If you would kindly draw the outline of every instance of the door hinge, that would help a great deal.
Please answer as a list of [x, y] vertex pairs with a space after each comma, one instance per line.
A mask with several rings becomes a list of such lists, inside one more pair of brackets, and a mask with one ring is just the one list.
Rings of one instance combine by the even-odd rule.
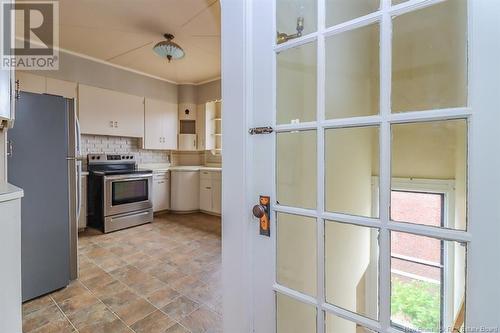
[[260, 127], [250, 128], [249, 130], [249, 134], [252, 135], [269, 134], [273, 133], [274, 131], [274, 129], [272, 127], [268, 126], [266, 127]]
[[15, 99], [18, 100], [20, 99], [20, 83], [19, 79], [17, 80], [15, 80]]

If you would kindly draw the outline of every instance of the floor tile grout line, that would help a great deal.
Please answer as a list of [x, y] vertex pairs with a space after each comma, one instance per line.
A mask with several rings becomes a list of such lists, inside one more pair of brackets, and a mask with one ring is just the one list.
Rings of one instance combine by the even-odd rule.
[[[109, 243], [101, 244], [90, 239], [84, 248], [88, 248], [88, 251], [81, 250], [81, 256], [86, 259], [89, 263], [100, 269], [116, 281], [122, 283], [129, 290], [140, 298], [148, 303], [155, 309], [136, 322], [138, 322], [155, 312], [159, 311], [170, 317], [167, 313], [163, 312], [161, 308], [154, 305], [147, 298], [131, 287], [121, 279], [117, 278], [105, 269], [103, 262], [100, 262], [92, 257], [87, 255], [91, 249], [102, 249], [109, 250]], [[221, 315], [216, 310], [217, 302], [210, 304], [204, 301], [197, 300], [183, 293], [181, 289], [185, 290], [185, 288], [173, 288], [170, 284], [158, 279], [155, 275], [149, 274], [153, 277], [159, 280], [167, 287], [179, 293], [179, 295], [171, 300], [168, 305], [181, 296], [185, 297], [198, 305], [196, 309], [185, 314], [178, 321], [171, 318], [174, 324], [169, 327], [177, 324], [185, 329], [189, 331], [180, 321], [188, 317], [201, 308], [204, 308], [212, 313], [220, 319]], [[178, 238], [171, 240], [180, 243], [176, 248], [190, 246], [194, 244], [198, 245], [202, 244], [203, 240], [210, 240], [214, 238], [204, 236], [201, 238], [194, 237], [187, 239], [180, 239]], [[195, 254], [196, 258], [200, 258], [206, 254], [199, 251], [213, 252], [221, 251], [216, 244], [206, 247], [202, 245], [188, 250]], [[115, 311], [105, 304], [99, 296], [95, 293], [82, 281], [78, 280], [81, 285], [101, 303], [130, 330], [132, 330]], [[215, 285], [208, 282], [202, 278], [198, 278], [200, 274], [209, 273], [214, 270], [205, 268], [199, 272], [192, 274], [182, 272], [187, 277], [192, 277], [203, 285], [210, 286]], [[73, 329], [78, 332], [75, 326], [58, 304], [53, 297], [49, 295], [49, 299], [53, 302], [66, 319], [71, 325]], [[146, 231], [153, 233], [162, 235], [160, 231], [167, 231], [165, 227]], [[154, 259], [158, 257], [147, 254], [151, 252], [144, 252], [144, 255]], [[127, 244], [132, 248], [137, 248], [137, 245], [132, 242]], [[140, 269], [130, 262], [124, 261], [128, 265]], [[207, 230], [200, 231], [200, 233], [207, 233]], [[105, 242], [112, 239], [104, 239]], [[154, 251], [154, 246], [150, 250]], [[175, 265], [178, 270], [179, 266]], [[212, 256], [216, 256], [215, 252]]]
[[70, 324], [73, 327], [74, 331], [78, 333], [79, 331], [66, 314], [60, 307], [59, 305], [50, 294], [49, 297], [54, 304], [55, 304], [58, 309], [62, 314], [65, 318]]
[[[153, 313], [157, 311], [159, 311], [166, 315], [170, 318], [170, 316], [162, 311], [162, 310], [153, 304], [145, 297], [137, 293], [134, 289], [129, 286], [122, 280], [106, 272], [108, 274], [113, 277], [116, 281], [118, 281], [126, 286], [127, 290], [128, 289], [137, 296], [144, 300], [148, 303], [155, 308], [155, 310], [147, 314], [143, 317], [136, 321], [134, 324], [142, 320]], [[84, 282], [80, 281], [84, 286], [89, 291], [114, 314], [126, 325], [126, 323], [110, 308], [94, 293], [86, 286]], [[102, 269], [102, 267], [91, 259], [89, 258], [92, 262]], [[131, 327], [127, 325], [128, 328], [135, 332]], [[134, 267], [133, 265], [128, 264], [129, 266], [133, 266]], [[167, 284], [164, 285], [168, 286]], [[177, 299], [177, 296], [176, 298], [173, 299]], [[170, 304], [171, 302], [167, 303]], [[176, 322], [178, 321], [173, 320]]]
[[[170, 301], [167, 305], [170, 304], [180, 297], [184, 297], [197, 304], [197, 308], [181, 317], [180, 320], [176, 320], [172, 318], [160, 308], [151, 303], [147, 298], [148, 297], [142, 295], [137, 292], [121, 279], [116, 277], [109, 272], [97, 261], [83, 253], [82, 254], [88, 260], [109, 275], [115, 280], [121, 283], [134, 294], [144, 300], [156, 309], [142, 318], [136, 321], [137, 323], [158, 310], [174, 321], [174, 324], [168, 328], [178, 324], [189, 332], [191, 332], [188, 328], [183, 325], [180, 321], [188, 317], [203, 307], [214, 314], [216, 316], [221, 319], [222, 315], [217, 312], [215, 308], [216, 304], [208, 304], [202, 301], [198, 301], [189, 296], [184, 294], [179, 288], [174, 288], [169, 284], [159, 279], [156, 276], [149, 274], [153, 277], [163, 283], [167, 287], [179, 293], [179, 295]], [[108, 309], [117, 317], [130, 329], [134, 330], [124, 322], [120, 316], [119, 316], [109, 307], [91, 290], [87, 286], [83, 281], [79, 281], [84, 287], [102, 303]], [[182, 273], [188, 277], [192, 277], [206, 286], [210, 286], [210, 284], [203, 280], [197, 279], [194, 275]], [[179, 247], [184, 246], [191, 242], [197, 242], [201, 240], [194, 238], [190, 240], [186, 240], [186, 244], [180, 243]], [[88, 241], [93, 245], [99, 248], [105, 249], [109, 249], [93, 241]], [[125, 261], [127, 265], [140, 270], [140, 268], [129, 262]], [[144, 253], [148, 257], [155, 258], [145, 253]], [[131, 243], [130, 246], [137, 247]], [[198, 248], [192, 250], [195, 251], [200, 249]], [[200, 257], [204, 254], [201, 254], [196, 257]], [[204, 270], [201, 272], [210, 272]]]
[[107, 310], [108, 310], [120, 320], [130, 331], [135, 332], [130, 326], [126, 324], [122, 318], [111, 308], [106, 304], [91, 290], [86, 286], [83, 282], [79, 281], [87, 291], [88, 291], [101, 303], [105, 306]]

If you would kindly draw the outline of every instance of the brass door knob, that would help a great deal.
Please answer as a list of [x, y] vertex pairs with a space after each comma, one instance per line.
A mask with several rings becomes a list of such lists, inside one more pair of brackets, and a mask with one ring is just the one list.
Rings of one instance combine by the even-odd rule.
[[255, 205], [252, 210], [253, 214], [255, 217], [260, 219], [261, 218], [266, 215], [266, 209], [263, 205], [257, 204], [259, 205]]

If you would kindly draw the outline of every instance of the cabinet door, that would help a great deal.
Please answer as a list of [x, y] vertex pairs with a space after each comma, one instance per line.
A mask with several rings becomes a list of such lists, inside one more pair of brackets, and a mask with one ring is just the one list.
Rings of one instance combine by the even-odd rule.
[[78, 88], [79, 118], [82, 133], [86, 134], [107, 135], [116, 135], [116, 130], [114, 126], [114, 122], [118, 116], [115, 112], [115, 105], [106, 90], [85, 85], [79, 84]]
[[89, 134], [118, 136], [135, 137], [144, 137], [144, 98], [119, 92], [84, 85], [80, 84], [78, 89], [79, 93], [79, 114], [82, 133]]
[[137, 96], [113, 91], [108, 91], [115, 111], [113, 113], [117, 122], [116, 135], [128, 137], [144, 137], [144, 97]]
[[177, 105], [173, 103], [157, 100], [147, 98], [145, 101], [145, 149], [166, 149], [173, 150], [177, 149], [177, 134], [178, 118]]
[[17, 80], [19, 80], [19, 89], [24, 92], [36, 93], [37, 94], [42, 94], [46, 93], [46, 79], [45, 77], [32, 74], [24, 72], [16, 71], [15, 74]]
[[193, 151], [197, 149], [196, 142], [196, 134], [179, 134], [179, 141], [178, 150], [183, 151]]
[[205, 150], [205, 141], [206, 143], [205, 136], [205, 105], [200, 103], [197, 107], [196, 131], [197, 137], [197, 149], [201, 151]]
[[156, 212], [166, 210], [170, 208], [169, 183], [167, 176], [161, 176], [159, 177], [155, 175], [155, 178], [153, 182], [153, 211]]
[[215, 131], [215, 127], [216, 107], [216, 102], [210, 102], [206, 104], [205, 111], [205, 150], [211, 150], [215, 149], [216, 144]]
[[72, 99], [76, 98], [77, 83], [75, 82], [66, 81], [47, 77], [46, 80], [46, 93], [53, 95], [61, 96]]
[[164, 119], [163, 113], [165, 112], [163, 106], [163, 102], [151, 99], [146, 98], [145, 103], [145, 128], [144, 145], [145, 149], [163, 149], [164, 145], [163, 141], [164, 135], [164, 129], [163, 131], [164, 123]]
[[211, 212], [212, 210], [212, 184], [211, 180], [207, 179], [200, 179], [200, 210]]
[[82, 195], [81, 199], [80, 214], [78, 218], [78, 227], [79, 229], [83, 229], [87, 227], [87, 176], [81, 176]]
[[213, 179], [212, 182], [212, 201], [213, 199], [212, 207], [212, 211], [217, 214], [221, 214], [221, 200], [222, 202], [221, 194], [222, 196], [221, 189], [221, 180], [220, 178], [218, 179]]
[[165, 111], [163, 119], [164, 119], [163, 125], [164, 139], [165, 137], [163, 148], [169, 150], [178, 150], [178, 135], [177, 137], [178, 129], [178, 124], [179, 120], [178, 119], [177, 104], [171, 103], [165, 103]]

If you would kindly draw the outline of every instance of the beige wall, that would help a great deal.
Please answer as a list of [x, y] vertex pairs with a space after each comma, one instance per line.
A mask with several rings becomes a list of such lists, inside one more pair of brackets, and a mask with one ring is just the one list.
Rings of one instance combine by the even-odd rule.
[[289, 214], [277, 214], [277, 258], [276, 262], [277, 266], [277, 281], [281, 284], [293, 289], [314, 297], [317, 292], [317, 227], [316, 219], [312, 218], [307, 218]]
[[379, 113], [379, 27], [375, 24], [327, 38], [326, 43], [326, 119], [373, 115]]
[[195, 85], [190, 85], [184, 84], [178, 86], [178, 103], [182, 103], [197, 104], [198, 98], [198, 87]]
[[316, 209], [317, 205], [316, 180], [317, 169], [316, 164], [317, 159], [316, 152], [316, 135], [315, 131], [307, 131], [296, 133], [282, 133], [277, 135], [277, 168], [278, 172], [277, 181], [277, 200], [283, 205], [299, 207], [303, 208]]
[[317, 93], [316, 56], [316, 43], [311, 43], [288, 50], [281, 53], [277, 56], [277, 94], [276, 98], [277, 108], [277, 124], [287, 124], [298, 118], [300, 122], [314, 121], [316, 118]]
[[197, 85], [197, 104], [203, 104], [209, 101], [219, 100], [222, 99], [221, 86], [221, 80], [219, 79], [217, 80], [211, 81], [201, 85]]
[[396, 111], [423, 110], [462, 106], [466, 106], [467, 52], [465, 44], [467, 31], [466, 0], [452, 0], [413, 13], [396, 17], [393, 26], [393, 68], [392, 79], [393, 83], [392, 96], [392, 108]]

